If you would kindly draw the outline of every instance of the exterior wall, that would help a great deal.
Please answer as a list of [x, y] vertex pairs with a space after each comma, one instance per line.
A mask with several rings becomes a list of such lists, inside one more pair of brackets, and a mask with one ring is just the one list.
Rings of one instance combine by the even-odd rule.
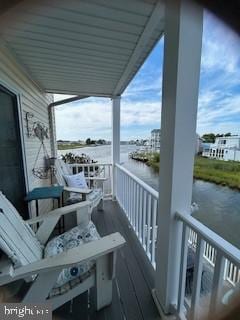
[[230, 149], [229, 150], [225, 150], [224, 159], [224, 160], [229, 161], [240, 161], [240, 150], [236, 150]]
[[[32, 173], [32, 171], [34, 164], [40, 145], [40, 141], [35, 137], [28, 137], [25, 118], [26, 116], [26, 112], [31, 112], [34, 116], [34, 121], [38, 121], [44, 124], [48, 128], [50, 128], [48, 106], [53, 99], [52, 95], [44, 93], [27, 75], [7, 48], [1, 42], [0, 49], [0, 83], [18, 95], [22, 119], [20, 119], [23, 134], [22, 141], [25, 153], [25, 168], [26, 186], [27, 190], [31, 190], [35, 187], [45, 186], [50, 184], [49, 180], [36, 178]], [[39, 203], [39, 212], [42, 213], [48, 211], [52, 208], [52, 201], [45, 201], [41, 200]], [[49, 155], [51, 155], [51, 138], [44, 141]], [[40, 167], [44, 165], [44, 155], [41, 149], [40, 160], [36, 165]], [[30, 213], [31, 217], [35, 215], [35, 203], [32, 203]], [[50, 136], [52, 135], [49, 131]]]
[[151, 131], [151, 141], [152, 151], [160, 151], [160, 131], [161, 133], [160, 129], [155, 129]]
[[231, 137], [224, 137], [216, 138], [216, 140], [214, 144], [217, 148], [217, 145], [219, 148], [219, 146], [227, 148], [235, 148], [240, 149], [240, 137], [238, 136], [235, 136]]
[[209, 149], [208, 151], [203, 151], [203, 156], [216, 159], [228, 161], [240, 161], [240, 138], [239, 136], [235, 136], [233, 137], [224, 137], [216, 138], [216, 140], [214, 144], [210, 144]]

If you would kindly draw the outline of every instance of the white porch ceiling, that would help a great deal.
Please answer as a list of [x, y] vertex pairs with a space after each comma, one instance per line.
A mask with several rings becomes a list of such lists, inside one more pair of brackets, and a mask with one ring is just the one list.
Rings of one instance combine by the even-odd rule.
[[9, 49], [13, 52], [18, 61], [23, 65], [33, 80], [41, 86], [45, 91], [55, 93], [101, 96], [109, 96], [121, 94], [136, 73], [163, 33], [164, 21], [164, 5], [158, 0], [54, 0], [27, 0], [23, 1], [14, 1], [14, 5], [8, 7], [0, 17], [0, 30], [1, 36]]

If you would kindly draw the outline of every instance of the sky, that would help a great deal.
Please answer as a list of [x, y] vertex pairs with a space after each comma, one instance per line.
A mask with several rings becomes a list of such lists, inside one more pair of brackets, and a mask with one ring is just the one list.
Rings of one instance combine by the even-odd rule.
[[[225, 133], [240, 134], [240, 38], [231, 30], [212, 15], [205, 11], [204, 18], [201, 69], [198, 108], [197, 133], [201, 135], [205, 133]], [[150, 137], [150, 130], [161, 127], [161, 107], [162, 73], [164, 39], [162, 38], [155, 47], [139, 71], [123, 94], [121, 100], [121, 140], [144, 139]], [[55, 108], [57, 139], [68, 140], [85, 140], [89, 137], [93, 139], [101, 139], [111, 140], [111, 100], [106, 98], [97, 98], [93, 97], [60, 106]], [[60, 98], [57, 94], [56, 100]]]

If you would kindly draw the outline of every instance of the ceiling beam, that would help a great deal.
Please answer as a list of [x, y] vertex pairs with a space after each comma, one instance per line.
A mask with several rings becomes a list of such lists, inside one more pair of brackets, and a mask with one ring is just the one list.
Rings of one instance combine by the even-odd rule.
[[64, 104], [76, 101], [87, 98], [90, 96], [85, 96], [79, 95], [74, 97], [64, 99], [62, 100], [56, 101], [50, 104], [49, 105], [50, 108], [53, 107]]
[[146, 26], [141, 35], [137, 44], [127, 65], [114, 90], [113, 95], [121, 95], [123, 91], [124, 91], [126, 87], [132, 79], [136, 72], [133, 73], [134, 68], [143, 51], [146, 47], [154, 31], [157, 27], [162, 27], [162, 29], [164, 28], [164, 24], [163, 22], [165, 7], [162, 1], [157, 1], [157, 3], [150, 17]]
[[47, 93], [56, 94], [76, 95], [87, 97], [97, 97], [108, 98], [112, 98], [113, 95], [111, 93], [107, 93], [93, 92], [78, 92], [80, 91], [65, 89], [67, 90], [62, 89], [50, 88], [45, 88], [45, 90]]

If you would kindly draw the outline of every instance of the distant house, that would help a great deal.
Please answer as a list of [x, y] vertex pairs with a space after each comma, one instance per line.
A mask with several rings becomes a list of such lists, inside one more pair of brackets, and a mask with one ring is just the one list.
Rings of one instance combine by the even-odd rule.
[[155, 129], [151, 131], [151, 143], [152, 151], [157, 152], [155, 151], [160, 152], [160, 140], [161, 130], [159, 129]]
[[201, 154], [203, 151], [203, 141], [197, 133], [196, 135], [196, 154]]
[[208, 148], [204, 148], [202, 155], [206, 157], [228, 161], [228, 160], [235, 161], [240, 161], [240, 136], [231, 136], [227, 137], [217, 137], [215, 143], [211, 144], [210, 144]]

